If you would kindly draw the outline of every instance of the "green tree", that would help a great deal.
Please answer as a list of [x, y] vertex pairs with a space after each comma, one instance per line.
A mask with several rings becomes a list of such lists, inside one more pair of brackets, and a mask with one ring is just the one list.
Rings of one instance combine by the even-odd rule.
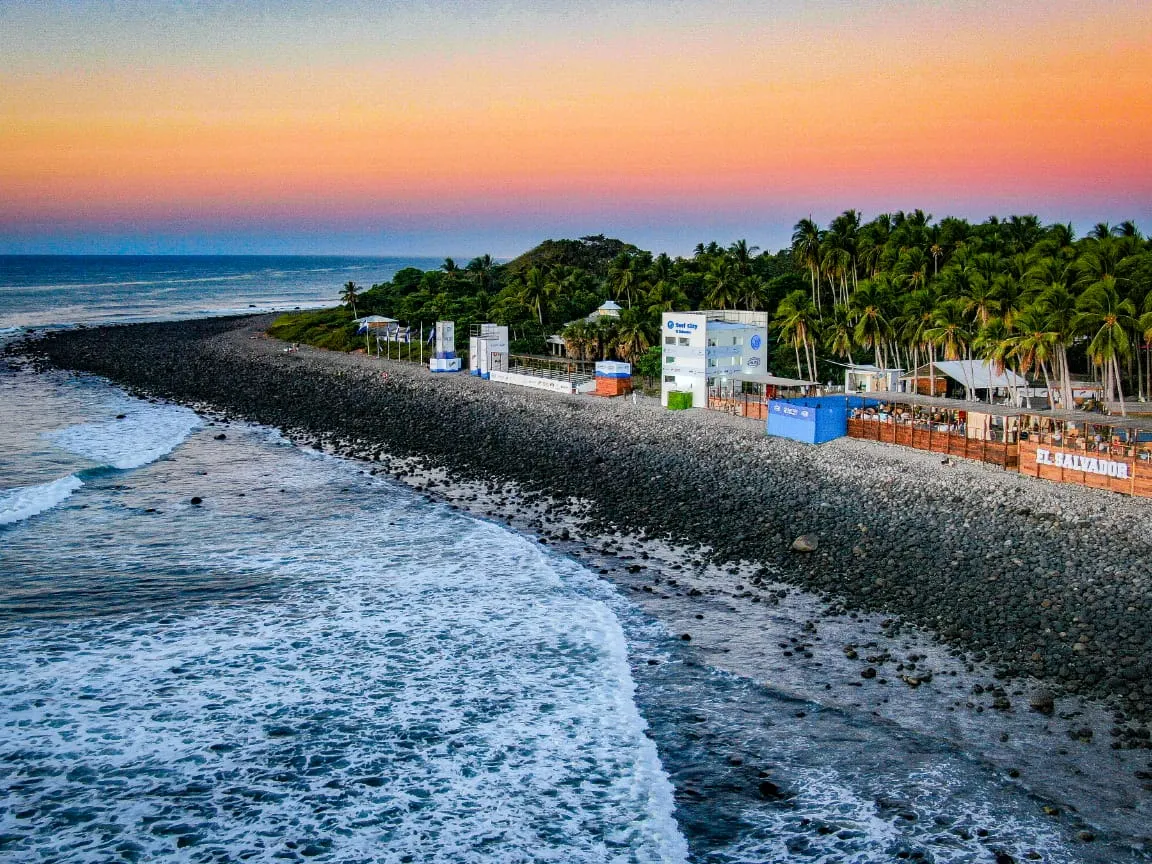
[[894, 333], [888, 314], [888, 308], [890, 301], [888, 283], [882, 278], [875, 280], [864, 280], [851, 299], [851, 308], [856, 320], [853, 336], [856, 343], [862, 347], [873, 350], [876, 364], [878, 368], [888, 368], [884, 350], [886, 343]]
[[614, 337], [614, 347], [618, 356], [626, 362], [635, 363], [637, 358], [646, 352], [655, 340], [654, 328], [649, 318], [636, 309], [625, 309], [621, 313]]
[[819, 305], [819, 285], [822, 257], [823, 232], [810, 216], [806, 219], [801, 219], [794, 227], [792, 238], [792, 250], [796, 261], [808, 270], [811, 282], [811, 296], [814, 304]]
[[527, 306], [535, 311], [539, 323], [543, 328], [544, 320], [544, 311], [553, 295], [556, 284], [549, 280], [548, 275], [540, 267], [532, 267], [524, 275], [521, 290], [521, 299]]
[[713, 260], [705, 277], [705, 284], [707, 292], [705, 299], [710, 308], [721, 309], [734, 308], [739, 301], [741, 294], [740, 276], [731, 260], [726, 257], [720, 257]]
[[1114, 392], [1118, 400], [1121, 414], [1126, 416], [1119, 360], [1127, 358], [1130, 348], [1129, 332], [1136, 328], [1135, 310], [1131, 301], [1121, 297], [1114, 276], [1106, 275], [1087, 289], [1077, 302], [1079, 314], [1077, 319], [1078, 329], [1091, 339], [1087, 348], [1089, 357], [1102, 370], [1105, 383], [1105, 399], [1111, 399]]
[[800, 348], [804, 350], [805, 361], [808, 367], [808, 380], [816, 381], [816, 364], [814, 344], [817, 338], [819, 323], [819, 313], [812, 301], [801, 291], [796, 291], [784, 298], [777, 310], [771, 326], [780, 333], [781, 339], [792, 344], [795, 350], [797, 371], [798, 376], [804, 374], [800, 359]]
[[350, 281], [344, 284], [340, 299], [341, 303], [351, 308], [354, 319], [359, 317], [356, 310], [356, 302], [358, 294], [358, 287], [355, 282]]
[[[969, 319], [964, 310], [962, 301], [948, 299], [938, 308], [933, 321], [933, 327], [927, 331], [926, 335], [933, 345], [940, 348], [944, 359], [951, 361], [965, 359], [970, 346], [972, 335]], [[966, 377], [965, 383], [966, 398], [972, 399], [971, 383]]]

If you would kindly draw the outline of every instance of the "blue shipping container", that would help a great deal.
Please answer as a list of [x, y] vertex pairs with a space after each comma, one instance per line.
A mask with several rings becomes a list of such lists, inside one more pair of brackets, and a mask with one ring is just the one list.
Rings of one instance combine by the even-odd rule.
[[766, 425], [767, 435], [783, 437], [811, 444], [821, 444], [847, 434], [847, 420], [850, 409], [879, 404], [875, 401], [855, 396], [828, 396], [769, 401]]

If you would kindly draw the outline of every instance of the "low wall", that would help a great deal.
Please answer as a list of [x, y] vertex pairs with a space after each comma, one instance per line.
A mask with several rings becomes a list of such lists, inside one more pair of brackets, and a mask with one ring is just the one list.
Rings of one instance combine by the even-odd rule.
[[576, 390], [568, 380], [561, 380], [529, 375], [494, 370], [490, 374], [489, 380], [497, 382], [538, 389], [571, 394]]
[[912, 424], [854, 418], [847, 421], [847, 433], [849, 437], [878, 441], [985, 462], [1013, 470], [1017, 469], [1019, 462], [1019, 445], [971, 439], [962, 434], [937, 431], [931, 428], [914, 428]]

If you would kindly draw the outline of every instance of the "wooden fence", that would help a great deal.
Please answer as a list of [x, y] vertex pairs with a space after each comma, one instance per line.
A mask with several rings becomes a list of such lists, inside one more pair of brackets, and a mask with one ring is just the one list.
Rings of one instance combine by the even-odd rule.
[[898, 423], [892, 420], [882, 420], [848, 419], [847, 430], [849, 437], [895, 444], [922, 450], [986, 462], [1006, 469], [1017, 470], [1019, 463], [1019, 445], [990, 441], [971, 439], [960, 433], [940, 431], [929, 426], [924, 428], [907, 423]]
[[766, 421], [767, 415], [767, 407], [760, 396], [749, 394], [741, 394], [731, 397], [724, 397], [708, 396], [708, 409], [762, 421]]

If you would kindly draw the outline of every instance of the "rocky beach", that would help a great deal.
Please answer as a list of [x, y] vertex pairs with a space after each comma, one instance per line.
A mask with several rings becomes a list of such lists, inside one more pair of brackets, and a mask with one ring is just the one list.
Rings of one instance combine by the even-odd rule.
[[[1075, 487], [1057, 486], [988, 466], [846, 438], [817, 448], [765, 437], [759, 423], [709, 412], [665, 412], [655, 401], [562, 396], [450, 375], [433, 375], [417, 365], [304, 348], [290, 352], [264, 334], [266, 316], [54, 332], [20, 348], [41, 363], [106, 377], [141, 396], [190, 405], [217, 423], [254, 422], [279, 429], [303, 446], [365, 461], [364, 470], [389, 476], [474, 514], [512, 526], [603, 573], [680, 639], [697, 663], [770, 686], [824, 710], [853, 710], [928, 739], [957, 744], [1013, 783], [1025, 785], [1089, 847], [1104, 840], [1139, 856], [1146, 854], [1152, 824], [1152, 515], [1147, 502]], [[679, 805], [693, 786], [662, 751], [677, 787]], [[1085, 859], [1115, 860], [1102, 841]], [[796, 723], [806, 723], [812, 711], [800, 706]]]

